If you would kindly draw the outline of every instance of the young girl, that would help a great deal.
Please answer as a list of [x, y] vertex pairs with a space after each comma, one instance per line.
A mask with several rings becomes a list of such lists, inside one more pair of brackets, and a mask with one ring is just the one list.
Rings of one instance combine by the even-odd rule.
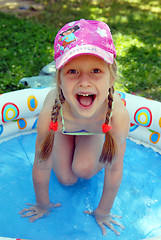
[[[49, 191], [48, 193], [50, 174], [52, 169], [61, 183], [65, 185], [71, 185], [77, 182], [79, 177], [88, 179], [95, 175], [103, 168], [105, 168], [104, 186], [102, 196], [98, 206], [93, 212], [85, 211], [85, 213], [92, 215], [101, 228], [104, 235], [106, 234], [105, 224], [118, 235], [112, 224], [120, 225], [121, 229], [125, 227], [115, 221], [110, 213], [112, 207], [122, 179], [123, 167], [123, 161], [126, 143], [126, 139], [129, 129], [129, 115], [120, 98], [117, 93], [114, 93], [114, 84], [116, 76], [116, 65], [115, 61], [116, 53], [109, 27], [103, 22], [82, 19], [78, 21], [66, 24], [58, 33], [55, 39], [54, 47], [55, 51], [55, 60], [57, 71], [57, 89], [52, 90], [47, 96], [38, 120], [35, 159], [33, 169], [33, 181], [36, 197], [36, 204], [29, 208], [25, 209], [20, 212], [23, 217], [29, 217], [30, 223], [50, 213], [53, 208], [61, 206], [59, 203], [53, 204], [49, 199]], [[75, 36], [75, 40], [66, 46], [61, 44], [62, 33], [76, 26]]]

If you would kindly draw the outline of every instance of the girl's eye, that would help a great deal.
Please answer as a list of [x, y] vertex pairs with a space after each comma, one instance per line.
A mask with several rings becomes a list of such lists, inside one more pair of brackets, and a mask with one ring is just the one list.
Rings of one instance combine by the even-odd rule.
[[92, 72], [93, 73], [100, 73], [101, 71], [100, 70], [96, 68], [97, 69], [93, 69]]
[[78, 71], [74, 69], [71, 69], [67, 72], [70, 74], [77, 74], [78, 72]]

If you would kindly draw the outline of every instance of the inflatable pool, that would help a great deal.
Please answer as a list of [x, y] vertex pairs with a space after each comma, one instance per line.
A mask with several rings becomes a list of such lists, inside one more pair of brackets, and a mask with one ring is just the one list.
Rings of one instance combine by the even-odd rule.
[[155, 239], [161, 239], [161, 200], [160, 196], [161, 186], [161, 125], [161, 103], [126, 93], [119, 92], [123, 102], [127, 108], [130, 115], [131, 124], [130, 129], [125, 156], [124, 173], [123, 180], [112, 210], [114, 213], [123, 217], [121, 221], [125, 226], [125, 230], [121, 230], [121, 235], [117, 238], [114, 233], [109, 230], [106, 237], [102, 236], [101, 232], [92, 217], [83, 214], [84, 209], [92, 210], [97, 206], [102, 192], [104, 172], [103, 170], [91, 179], [87, 180], [79, 179], [78, 183], [71, 187], [65, 187], [60, 184], [52, 172], [50, 187], [50, 197], [55, 202], [62, 202], [62, 207], [53, 211], [47, 218], [43, 218], [31, 224], [27, 219], [22, 219], [18, 213], [24, 208], [26, 203], [35, 203], [35, 197], [32, 184], [32, 168], [34, 157], [36, 134], [37, 119], [45, 98], [51, 88], [42, 88], [36, 89], [32, 88], [0, 95], [0, 112], [1, 112], [0, 125], [0, 205], [2, 209], [0, 212], [0, 240], [10, 238], [15, 239], [50, 240], [57, 239], [62, 240], [66, 239], [73, 240], [118, 239], [126, 240]]

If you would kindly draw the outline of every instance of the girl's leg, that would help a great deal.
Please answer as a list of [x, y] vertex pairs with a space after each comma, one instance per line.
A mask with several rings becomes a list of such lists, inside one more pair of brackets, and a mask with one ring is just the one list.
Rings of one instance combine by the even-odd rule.
[[70, 185], [74, 184], [77, 180], [78, 179], [76, 175], [74, 173], [72, 169], [72, 165], [74, 149], [75, 145], [75, 138], [74, 136], [64, 135], [61, 133], [55, 133], [54, 141], [54, 145], [52, 153], [53, 165], [53, 170], [55, 173], [57, 177], [60, 182], [61, 183], [65, 185]]
[[90, 136], [77, 136], [75, 140], [75, 149], [73, 158], [72, 169], [76, 176], [88, 179], [95, 175], [98, 172], [104, 167], [104, 164], [99, 162], [99, 159], [102, 151], [104, 140], [104, 135], [92, 135]]

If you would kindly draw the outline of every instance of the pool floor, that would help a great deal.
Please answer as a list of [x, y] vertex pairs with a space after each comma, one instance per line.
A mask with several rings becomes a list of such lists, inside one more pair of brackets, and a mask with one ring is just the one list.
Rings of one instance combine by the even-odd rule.
[[122, 183], [116, 198], [112, 209], [112, 213], [118, 215], [122, 215], [121, 223], [125, 226], [125, 230], [122, 230], [118, 227], [115, 228], [122, 234], [117, 236], [107, 228], [107, 237], [103, 236], [93, 217], [83, 214], [84, 210], [94, 210], [97, 206], [101, 196], [103, 186], [104, 170], [100, 172], [90, 180], [79, 179], [77, 183], [73, 186], [69, 187], [62, 186], [57, 180], [52, 171], [49, 190], [50, 200], [55, 203], [60, 202], [62, 206], [53, 210], [48, 217], [38, 220], [31, 224], [27, 218], [21, 218], [19, 211], [26, 207], [25, 203], [35, 203], [35, 196], [32, 183], [32, 169], [34, 157], [36, 133], [19, 136], [0, 144], [0, 230], [0, 237], [20, 238], [34, 240], [99, 240], [109, 239], [112, 240], [116, 239], [125, 240], [139, 240], [145, 238], [161, 235], [161, 155], [148, 148], [128, 140], [124, 161], [124, 171]]

